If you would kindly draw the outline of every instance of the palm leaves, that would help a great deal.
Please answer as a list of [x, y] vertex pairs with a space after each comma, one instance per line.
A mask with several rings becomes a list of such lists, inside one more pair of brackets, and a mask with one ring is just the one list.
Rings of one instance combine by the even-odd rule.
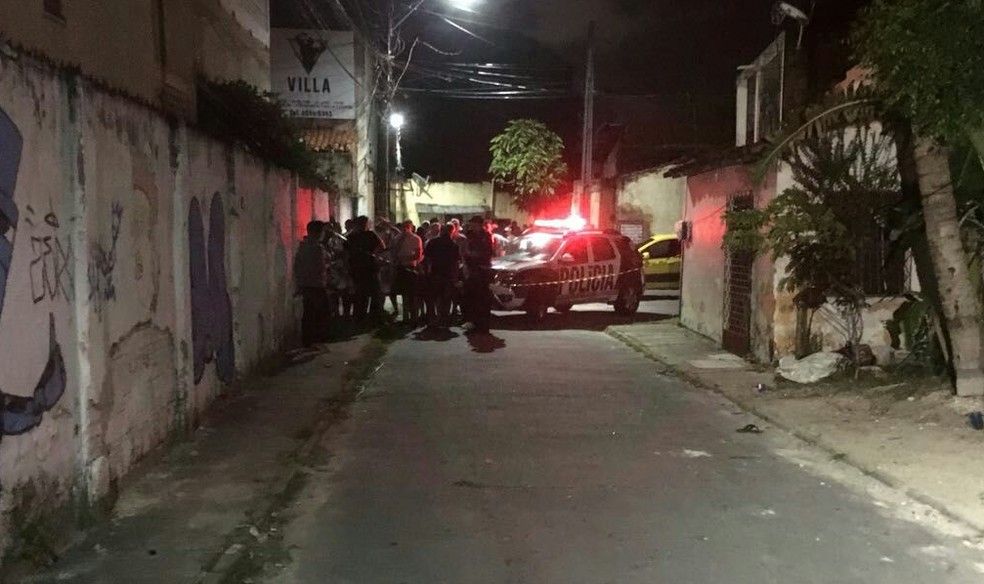
[[802, 117], [803, 121], [800, 125], [789, 128], [778, 135], [768, 140], [771, 146], [758, 164], [755, 173], [755, 182], [761, 182], [775, 162], [796, 154], [797, 145], [806, 140], [835, 131], [853, 127], [865, 126], [884, 117], [883, 100], [870, 85], [853, 86], [842, 92], [829, 93], [821, 102], [807, 110]]

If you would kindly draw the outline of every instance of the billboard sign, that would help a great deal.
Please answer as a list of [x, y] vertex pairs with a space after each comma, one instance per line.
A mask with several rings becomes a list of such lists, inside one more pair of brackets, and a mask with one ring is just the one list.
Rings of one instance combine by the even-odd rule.
[[355, 119], [355, 61], [354, 38], [353, 32], [310, 29], [289, 29], [277, 28], [271, 30], [271, 75], [272, 91], [285, 103], [289, 116], [297, 118], [330, 119]]

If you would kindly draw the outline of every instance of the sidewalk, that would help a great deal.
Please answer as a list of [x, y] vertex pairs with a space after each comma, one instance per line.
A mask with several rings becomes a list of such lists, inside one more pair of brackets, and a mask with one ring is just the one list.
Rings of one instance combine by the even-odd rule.
[[265, 518], [303, 478], [306, 451], [337, 412], [339, 402], [352, 390], [347, 371], [365, 366], [372, 338], [364, 335], [330, 345], [330, 353], [315, 354], [313, 359], [291, 367], [273, 377], [255, 379], [235, 387], [211, 406], [201, 426], [190, 439], [144, 461], [126, 478], [109, 522], [94, 529], [68, 550], [50, 570], [15, 581], [29, 583], [148, 584], [217, 583], [248, 549], [241, 541], [253, 538], [261, 540], [275, 530], [264, 524]]
[[[719, 348], [713, 341], [679, 326], [675, 320], [662, 322], [610, 327], [607, 332], [655, 360], [670, 371], [699, 386], [712, 389], [765, 420], [829, 452], [834, 457], [980, 531], [984, 531], [984, 464], [979, 463], [984, 453], [984, 433], [969, 428], [965, 413], [981, 408], [980, 400], [952, 397], [947, 389], [923, 380], [869, 380], [863, 383], [844, 381], [821, 388], [783, 384], [778, 390], [772, 369], [757, 368]], [[759, 382], [770, 388], [762, 394], [755, 390]]]

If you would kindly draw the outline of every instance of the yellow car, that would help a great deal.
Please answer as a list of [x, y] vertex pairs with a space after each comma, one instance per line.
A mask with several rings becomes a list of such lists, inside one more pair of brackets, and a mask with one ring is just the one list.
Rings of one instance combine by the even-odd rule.
[[642, 257], [647, 290], [674, 290], [680, 287], [682, 245], [675, 234], [655, 235], [638, 245], [637, 249]]

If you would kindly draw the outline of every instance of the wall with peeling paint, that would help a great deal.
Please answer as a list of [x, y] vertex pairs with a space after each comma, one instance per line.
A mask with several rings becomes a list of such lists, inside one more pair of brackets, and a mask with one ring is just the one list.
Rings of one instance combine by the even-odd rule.
[[655, 169], [620, 177], [617, 188], [617, 217], [620, 222], [642, 223], [644, 227], [644, 237], [674, 233], [676, 223], [682, 219], [685, 199], [687, 192], [687, 178], [672, 178], [664, 176], [665, 169]]
[[0, 252], [13, 246], [9, 259], [0, 253], [0, 461], [0, 550], [17, 537], [9, 527], [10, 515], [29, 491], [33, 498], [28, 517], [106, 496], [134, 463], [173, 434], [193, 427], [206, 406], [234, 379], [247, 374], [263, 360], [285, 348], [295, 335], [297, 312], [292, 295], [290, 265], [302, 224], [328, 209], [325, 192], [310, 192], [299, 198], [293, 177], [124, 98], [104, 93], [76, 77], [23, 57], [15, 62], [0, 55]]
[[180, 0], [160, 0], [156, 2], [125, 0], [83, 0], [61, 1], [61, 15], [46, 12], [40, 0], [0, 0], [0, 36], [20, 47], [42, 53], [57, 62], [77, 66], [96, 79], [190, 119], [195, 117], [195, 86], [197, 76], [219, 80], [243, 80], [263, 90], [270, 90], [269, 57], [269, 17], [266, 3], [247, 0], [227, 0], [207, 2]]

